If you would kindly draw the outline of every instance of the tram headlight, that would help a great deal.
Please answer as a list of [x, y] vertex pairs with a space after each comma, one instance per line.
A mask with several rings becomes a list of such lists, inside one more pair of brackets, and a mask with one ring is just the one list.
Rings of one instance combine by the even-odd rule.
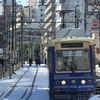
[[67, 84], [66, 83], [66, 81], [64, 80], [60, 83], [63, 85]]
[[90, 80], [87, 81], [89, 85], [90, 84], [93, 82]]
[[82, 79], [81, 84], [85, 84], [86, 82], [87, 81], [83, 80]]
[[56, 85], [59, 85], [61, 83], [58, 81], [56, 81]]

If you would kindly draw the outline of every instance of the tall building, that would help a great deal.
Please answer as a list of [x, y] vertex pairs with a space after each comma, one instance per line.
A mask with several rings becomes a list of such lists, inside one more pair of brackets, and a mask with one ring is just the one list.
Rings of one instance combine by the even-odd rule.
[[30, 6], [34, 6], [35, 8], [36, 4], [36, 1], [38, 0], [27, 0], [28, 5]]
[[44, 21], [45, 25], [44, 27], [45, 31], [43, 39], [43, 52], [44, 52], [43, 56], [47, 56], [47, 47], [48, 43], [47, 45], [48, 41], [48, 40], [56, 38], [55, 37], [55, 1], [53, 0], [47, 0], [45, 3], [45, 12], [44, 13], [45, 17]]
[[[44, 19], [45, 15], [44, 13], [45, 9], [44, 2], [41, 1], [43, 0], [27, 0], [28, 4], [28, 6], [24, 7], [24, 9], [25, 17], [29, 19], [30, 21], [31, 22], [32, 22], [30, 26], [33, 30], [33, 32], [31, 33], [35, 34], [37, 30], [40, 34], [43, 34], [42, 30], [43, 30], [44, 23]], [[42, 44], [40, 44], [40, 56], [42, 59], [42, 49], [41, 51], [42, 47]], [[34, 31], [35, 28], [36, 31]]]
[[85, 0], [73, 0], [75, 1], [71, 0], [46, 0], [48, 1], [44, 4], [46, 5], [45, 16], [46, 16], [44, 20], [45, 24], [44, 29], [47, 30], [44, 34], [43, 40], [44, 46], [43, 44], [44, 50], [44, 54], [46, 54], [47, 46], [47, 44], [48, 40], [56, 38], [55, 37], [55, 35], [58, 30], [62, 28], [78, 28], [85, 29], [85, 18], [84, 20], [85, 16], [84, 17], [85, 10], [84, 12], [85, 8]]
[[[84, 20], [81, 20], [82, 19], [84, 19], [84, 0], [73, 0], [75, 1], [71, 0], [56, 0], [56, 4], [55, 2], [56, 6], [56, 9], [55, 7], [56, 13], [56, 31], [62, 28], [84, 28], [84, 25], [83, 27], [84, 23]], [[80, 20], [82, 21], [80, 24]]]

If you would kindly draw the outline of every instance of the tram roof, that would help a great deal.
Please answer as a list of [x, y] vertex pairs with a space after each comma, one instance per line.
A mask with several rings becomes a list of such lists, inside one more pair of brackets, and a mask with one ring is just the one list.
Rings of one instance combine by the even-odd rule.
[[62, 43], [66, 41], [67, 42], [71, 42], [69, 43], [74, 42], [89, 42], [91, 44], [89, 45], [94, 45], [94, 41], [90, 38], [84, 37], [68, 37], [64, 38], [61, 38], [48, 41], [48, 46], [54, 46], [54, 43], [61, 42]]

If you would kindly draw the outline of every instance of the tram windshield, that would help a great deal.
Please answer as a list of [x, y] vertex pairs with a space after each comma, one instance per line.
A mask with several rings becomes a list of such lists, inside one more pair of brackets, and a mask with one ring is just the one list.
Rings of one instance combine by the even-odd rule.
[[85, 49], [81, 50], [57, 50], [56, 53], [56, 70], [59, 71], [72, 71], [74, 74], [74, 71], [84, 71], [89, 70], [89, 50], [88, 49]]

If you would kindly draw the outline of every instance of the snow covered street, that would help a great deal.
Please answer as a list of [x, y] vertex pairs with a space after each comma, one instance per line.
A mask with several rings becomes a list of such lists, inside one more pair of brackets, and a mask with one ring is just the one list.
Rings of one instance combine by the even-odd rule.
[[[49, 83], [48, 85], [48, 71], [47, 67], [46, 67], [43, 65], [41, 65], [41, 68], [39, 65], [38, 70], [37, 77], [35, 83], [35, 85], [34, 85], [32, 93], [29, 99], [27, 100], [34, 100], [32, 99], [37, 100], [49, 100], [48, 87]], [[17, 85], [14, 90], [10, 95], [10, 96], [7, 97], [3, 99], [4, 100], [25, 100], [25, 98], [26, 98], [28, 94], [30, 89], [29, 90], [28, 86], [29, 88], [32, 82], [32, 80], [34, 76], [34, 74], [36, 70], [36, 66], [35, 65], [31, 65], [33, 66], [29, 67], [29, 71], [28, 72]], [[0, 100], [3, 100], [2, 99], [3, 95], [5, 95], [9, 89], [13, 86], [16, 81], [17, 83], [17, 81], [24, 72], [25, 74], [25, 72], [28, 68], [26, 64], [24, 67], [17, 71], [16, 70], [16, 74], [13, 74], [11, 79], [9, 79], [9, 77], [4, 78], [6, 79], [1, 79], [0, 84]], [[24, 97], [25, 90], [26, 92], [25, 96]], [[26, 89], [28, 88], [28, 90]]]
[[[20, 70], [15, 71], [16, 74], [13, 74], [10, 80], [9, 76], [5, 78], [2, 78], [0, 81], [0, 100], [27, 100], [25, 99], [29, 93], [30, 88], [32, 83], [32, 81], [36, 72], [37, 68], [34, 63], [31, 67], [30, 65], [30, 68], [28, 64], [24, 64], [24, 67], [19, 69]], [[48, 68], [43, 64], [40, 65], [42, 66], [38, 66], [38, 70], [36, 79], [34, 85], [33, 90], [32, 88], [32, 93], [28, 100], [49, 100], [49, 94], [48, 90], [49, 90], [48, 72]], [[10, 95], [5, 98], [2, 99], [2, 98], [6, 93], [7, 95], [7, 93], [18, 80], [27, 70], [28, 70], [28, 71], [18, 83], [14, 89], [11, 93]], [[92, 98], [88, 100], [100, 100], [100, 95], [96, 95], [92, 97], [90, 97]], [[29, 67], [29, 71], [28, 68], [28, 66]]]

